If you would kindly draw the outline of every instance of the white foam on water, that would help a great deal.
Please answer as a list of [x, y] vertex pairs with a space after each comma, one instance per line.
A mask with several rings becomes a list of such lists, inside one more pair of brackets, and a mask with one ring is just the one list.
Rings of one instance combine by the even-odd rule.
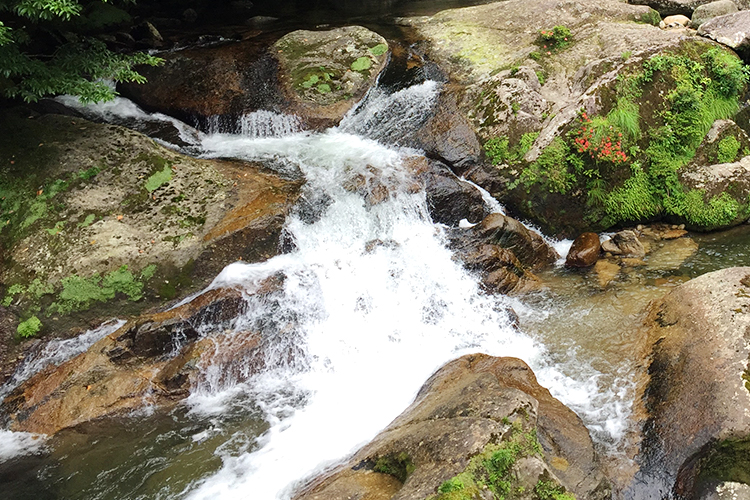
[[45, 447], [46, 439], [46, 435], [35, 434], [23, 432], [16, 432], [0, 429], [0, 463], [19, 456], [33, 454], [43, 451]]

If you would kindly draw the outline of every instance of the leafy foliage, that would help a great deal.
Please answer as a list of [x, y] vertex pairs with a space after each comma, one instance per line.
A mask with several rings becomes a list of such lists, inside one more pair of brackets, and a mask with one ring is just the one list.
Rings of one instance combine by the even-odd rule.
[[31, 337], [35, 335], [41, 330], [42, 326], [41, 322], [37, 316], [32, 316], [19, 324], [17, 328], [17, 334], [22, 338], [27, 338]]
[[[144, 83], [146, 79], [132, 68], [138, 64], [159, 65], [163, 60], [145, 53], [120, 54], [110, 51], [102, 41], [76, 34], [72, 20], [81, 14], [82, 7], [78, 0], [11, 0], [0, 3], [0, 12], [6, 20], [0, 21], [0, 88], [7, 97], [19, 98], [31, 103], [46, 95], [65, 94], [77, 95], [84, 102], [93, 102], [111, 99], [117, 94], [104, 80]], [[57, 32], [65, 34], [55, 38], [64, 42], [54, 42], [47, 34]]]
[[[731, 223], [744, 213], [746, 206], [726, 193], [706, 200], [704, 192], [687, 192], [678, 177], [678, 170], [689, 163], [706, 134], [716, 120], [731, 117], [739, 108], [739, 98], [750, 78], [750, 73], [739, 58], [728, 50], [699, 44], [686, 44], [677, 51], [655, 55], [620, 76], [609, 113], [601, 116], [589, 116], [583, 110], [570, 126], [567, 134], [556, 138], [543, 150], [537, 160], [523, 167], [519, 176], [509, 187], [523, 186], [529, 191], [533, 185], [547, 192], [585, 196], [591, 222], [606, 227], [621, 223], [633, 223], [664, 215], [682, 218], [693, 227], [712, 229]], [[720, 142], [717, 155], [720, 162], [734, 162], [742, 146], [736, 137], [729, 136]], [[499, 137], [497, 142], [488, 144], [494, 147], [495, 157], [510, 157], [515, 145]]]
[[720, 141], [718, 145], [718, 154], [717, 158], [719, 163], [727, 163], [734, 162], [739, 152], [741, 145], [735, 136], [727, 136]]

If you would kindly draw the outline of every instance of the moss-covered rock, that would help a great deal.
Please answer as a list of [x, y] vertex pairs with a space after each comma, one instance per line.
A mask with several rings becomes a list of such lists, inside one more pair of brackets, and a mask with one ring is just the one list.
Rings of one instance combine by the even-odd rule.
[[[696, 229], [708, 230], [741, 222], [743, 211], [717, 222], [718, 212], [724, 208], [723, 201], [703, 191], [696, 193], [678, 179], [677, 171], [691, 161], [714, 120], [730, 118], [738, 109], [738, 101], [748, 77], [738, 57], [688, 32], [659, 30], [650, 24], [650, 8], [608, 1], [593, 3], [536, 0], [530, 3], [512, 0], [489, 5], [445, 11], [429, 18], [414, 18], [409, 21], [425, 39], [430, 55], [444, 67], [452, 79], [466, 86], [459, 109], [470, 119], [485, 148], [489, 165], [477, 165], [465, 175], [489, 191], [515, 214], [538, 223], [545, 232], [571, 237], [586, 231], [600, 231], [614, 226], [648, 222], [662, 218], [687, 224]], [[703, 218], [697, 211], [714, 213], [717, 217]], [[494, 29], [502, 21], [503, 29]]]
[[4, 114], [3, 121], [9, 125], [0, 142], [0, 257], [0, 302], [25, 321], [36, 316], [41, 322], [40, 333], [66, 334], [70, 328], [87, 326], [93, 319], [132, 314], [205, 286], [223, 266], [238, 259], [254, 261], [267, 259], [278, 251], [279, 238], [287, 211], [295, 201], [300, 183], [261, 172], [250, 163], [193, 159], [164, 148], [143, 135], [117, 126], [95, 124], [82, 119], [56, 115], [30, 116], [24, 110]]
[[385, 39], [376, 33], [360, 26], [350, 26], [326, 31], [312, 31], [300, 30], [289, 33], [277, 41], [273, 47], [274, 55], [279, 60], [281, 80], [285, 95], [293, 112], [308, 119], [336, 124], [343, 116], [365, 93], [372, 86], [388, 60], [388, 45]]
[[602, 474], [588, 433], [578, 417], [537, 384], [534, 374], [523, 361], [513, 358], [499, 358], [478, 354], [465, 356], [446, 364], [427, 381], [412, 404], [370, 443], [361, 449], [346, 463], [311, 481], [293, 497], [297, 500], [323, 498], [389, 498], [405, 500], [452, 500], [482, 498], [538, 499], [543, 500], [579, 498], [602, 499], [609, 497], [609, 484]]

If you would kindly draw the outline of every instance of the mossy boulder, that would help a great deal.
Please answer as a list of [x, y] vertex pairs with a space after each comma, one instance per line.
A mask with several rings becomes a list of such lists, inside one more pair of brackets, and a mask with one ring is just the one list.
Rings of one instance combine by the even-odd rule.
[[344, 115], [372, 86], [388, 60], [388, 45], [385, 39], [376, 33], [360, 26], [350, 26], [326, 31], [313, 31], [299, 30], [286, 34], [274, 44], [272, 50], [279, 62], [280, 78], [284, 94], [292, 112], [309, 120], [329, 125], [337, 123]]
[[641, 466], [628, 492], [635, 497], [650, 496], [657, 490], [660, 496], [695, 498], [708, 485], [726, 481], [748, 482], [750, 467], [750, 345], [747, 340], [750, 329], [750, 267], [736, 267], [706, 274], [677, 287], [663, 298], [650, 304], [645, 322], [645, 338], [651, 350], [647, 365], [647, 381], [641, 386], [643, 398], [636, 399], [643, 426], [643, 438], [636, 461]]
[[[666, 218], [688, 223], [693, 228], [707, 230], [740, 222], [742, 218], [716, 221], [695, 216], [697, 205], [705, 212], [718, 202], [702, 191], [700, 202], [678, 179], [677, 170], [689, 163], [715, 119], [729, 119], [736, 111], [748, 77], [736, 55], [686, 31], [660, 30], [652, 25], [653, 11], [646, 7], [608, 1], [593, 3], [535, 0], [530, 3], [511, 0], [494, 4], [445, 11], [428, 18], [413, 18], [409, 21], [426, 40], [429, 55], [439, 63], [453, 79], [466, 87], [458, 109], [470, 120], [485, 149], [487, 165], [476, 165], [464, 175], [485, 188], [516, 216], [534, 221], [547, 233], [570, 237], [583, 233]], [[555, 26], [543, 23], [553, 18]], [[503, 30], [494, 29], [502, 21]]]
[[609, 484], [602, 473], [588, 432], [578, 417], [537, 383], [533, 371], [522, 361], [515, 358], [497, 358], [481, 354], [464, 356], [445, 365], [424, 384], [413, 403], [383, 431], [345, 463], [312, 480], [292, 497], [296, 500], [359, 498], [413, 500], [445, 500], [459, 498], [494, 498], [498, 495], [513, 499], [554, 498], [606, 499], [610, 495]]
[[2, 305], [10, 308], [24, 321], [35, 316], [43, 324], [39, 333], [63, 335], [98, 319], [133, 314], [204, 287], [225, 265], [239, 259], [250, 261], [264, 260], [278, 253], [280, 234], [288, 211], [297, 198], [301, 181], [284, 180], [273, 174], [261, 172], [257, 165], [238, 161], [199, 160], [168, 150], [141, 134], [118, 126], [96, 124], [82, 119], [56, 115], [33, 116], [21, 109], [4, 113], [3, 119], [8, 126], [0, 144], [0, 238], [3, 260], [0, 266], [0, 290]]

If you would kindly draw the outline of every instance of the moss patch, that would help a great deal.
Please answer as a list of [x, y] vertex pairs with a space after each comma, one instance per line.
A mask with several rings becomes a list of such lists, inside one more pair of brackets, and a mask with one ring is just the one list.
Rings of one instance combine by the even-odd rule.
[[[518, 460], [525, 457], [542, 456], [542, 450], [534, 430], [524, 431], [518, 421], [511, 429], [509, 438], [497, 444], [488, 444], [482, 452], [472, 458], [464, 471], [440, 485], [436, 494], [430, 497], [429, 500], [471, 500], [477, 498], [485, 498], [482, 492], [490, 491], [495, 499], [500, 500], [516, 498], [524, 493], [514, 469]], [[553, 481], [554, 486], [564, 493], [564, 488]], [[538, 500], [550, 500], [551, 497], [542, 498], [538, 496]], [[560, 497], [553, 500], [565, 500]]]

